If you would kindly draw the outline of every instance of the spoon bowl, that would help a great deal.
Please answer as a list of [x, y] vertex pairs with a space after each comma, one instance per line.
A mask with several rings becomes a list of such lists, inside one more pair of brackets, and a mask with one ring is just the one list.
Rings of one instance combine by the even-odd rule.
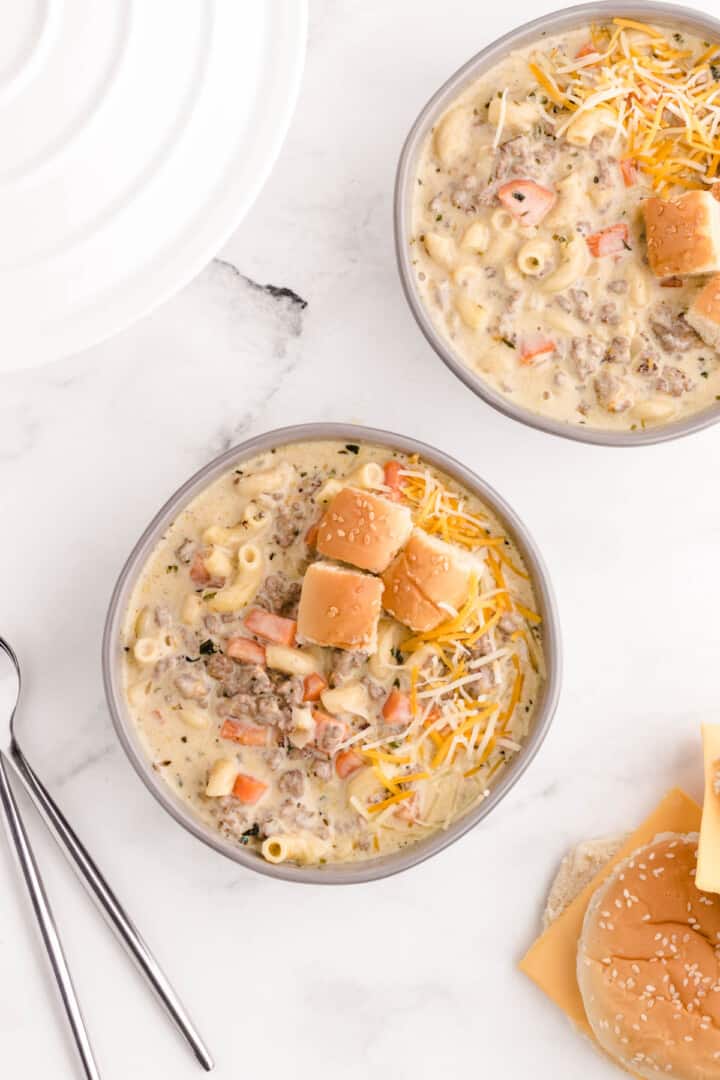
[[14, 741], [14, 721], [21, 694], [22, 682], [19, 662], [14, 651], [7, 641], [0, 636], [0, 749], [11, 755]]

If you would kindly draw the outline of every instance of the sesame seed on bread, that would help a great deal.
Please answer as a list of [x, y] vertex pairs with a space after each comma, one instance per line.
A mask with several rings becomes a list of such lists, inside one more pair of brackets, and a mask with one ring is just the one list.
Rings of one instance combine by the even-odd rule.
[[657, 277], [664, 278], [679, 275], [705, 274], [720, 271], [720, 204], [709, 191], [691, 191], [674, 199], [666, 200], [655, 197], [647, 198], [643, 204], [649, 265]]
[[600, 1046], [632, 1075], [647, 1078], [669, 1075], [681, 1080], [720, 1080], [720, 897], [700, 892], [695, 885], [698, 835], [663, 834], [619, 864], [594, 895], [587, 911], [578, 950], [577, 977], [587, 1017]]
[[407, 539], [413, 526], [410, 509], [374, 493], [353, 487], [345, 487], [332, 499], [318, 525], [317, 548], [322, 555], [376, 573], [384, 571]]
[[458, 548], [416, 528], [405, 546], [383, 575], [384, 585], [383, 606], [394, 617], [417, 632], [425, 632], [432, 629], [448, 618], [463, 605], [468, 595], [473, 565], [472, 559]]
[[297, 639], [303, 643], [374, 653], [377, 647], [377, 627], [381, 609], [382, 583], [379, 578], [355, 570], [320, 561], [310, 565], [304, 576], [298, 614]]

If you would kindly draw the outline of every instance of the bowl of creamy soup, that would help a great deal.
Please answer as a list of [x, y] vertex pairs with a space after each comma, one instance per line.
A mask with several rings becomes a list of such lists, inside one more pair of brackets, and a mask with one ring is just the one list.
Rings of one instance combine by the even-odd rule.
[[676, 437], [715, 423], [720, 415], [720, 133], [720, 23], [704, 14], [667, 4], [584, 4], [535, 20], [483, 50], [448, 80], [423, 109], [402, 150], [394, 196], [396, 249], [404, 291], [421, 330], [445, 363], [480, 397], [510, 417], [560, 436], [607, 445], [638, 445]]
[[194, 835], [233, 860], [278, 878], [346, 884], [381, 877], [418, 863], [456, 839], [489, 813], [524, 771], [544, 738], [555, 709], [560, 681], [560, 644], [556, 611], [548, 577], [534, 543], [512, 509], [482, 480], [440, 451], [395, 434], [345, 425], [313, 424], [274, 431], [234, 448], [207, 465], [173, 495], [144, 533], [124, 567], [112, 597], [102, 646], [106, 694], [119, 738], [140, 777], [167, 810]]

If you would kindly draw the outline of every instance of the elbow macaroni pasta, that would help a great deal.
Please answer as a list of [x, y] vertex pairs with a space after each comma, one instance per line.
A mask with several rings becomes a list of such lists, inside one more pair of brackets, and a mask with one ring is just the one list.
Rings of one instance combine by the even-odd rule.
[[546, 274], [553, 261], [553, 244], [548, 240], [537, 237], [526, 242], [518, 251], [516, 258], [517, 265], [521, 272], [527, 276], [540, 277]]
[[257, 495], [287, 490], [294, 479], [294, 468], [287, 463], [283, 463], [271, 469], [240, 478], [237, 484], [238, 489], [244, 494], [251, 497]]
[[569, 242], [566, 246], [565, 255], [558, 268], [543, 281], [543, 288], [549, 292], [559, 292], [568, 289], [581, 277], [589, 262], [590, 256], [585, 242], [582, 237], [577, 237]]
[[315, 863], [328, 851], [328, 844], [317, 837], [310, 834], [277, 834], [269, 837], [263, 842], [261, 850], [263, 857], [270, 863], [277, 864], [289, 860], [302, 864]]
[[208, 605], [212, 611], [220, 613], [228, 613], [240, 610], [250, 602], [259, 588], [262, 579], [264, 562], [260, 549], [255, 543], [247, 542], [240, 547], [237, 554], [238, 569], [234, 581], [216, 592], [215, 596], [208, 601]]
[[322, 703], [327, 712], [333, 715], [346, 713], [368, 719], [370, 714], [369, 707], [368, 693], [366, 687], [357, 681], [337, 688], [323, 690], [321, 697]]

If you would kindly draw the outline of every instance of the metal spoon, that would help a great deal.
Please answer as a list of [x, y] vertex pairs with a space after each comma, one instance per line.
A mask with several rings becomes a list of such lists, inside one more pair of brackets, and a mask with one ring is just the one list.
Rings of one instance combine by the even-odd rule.
[[[7, 767], [9, 763], [6, 753], [12, 749], [12, 725], [16, 704], [20, 695], [20, 673], [16, 665], [15, 670], [15, 705], [12, 710], [8, 724], [0, 729], [2, 736], [2, 748], [0, 752], [0, 799], [9, 836], [14, 848], [32, 903], [35, 914], [57, 983], [86, 1077], [90, 1080], [99, 1080], [99, 1074], [68, 966], [40, 873], [21, 818], [9, 781]], [[7, 652], [4, 641], [2, 643], [3, 651]]]
[[0, 688], [6, 671], [15, 688], [9, 708], [3, 709], [3, 700], [0, 696], [0, 798], [9, 835], [15, 849], [64, 1004], [86, 1076], [90, 1080], [100, 1080], [82, 1016], [45, 890], [8, 780], [7, 765], [11, 764], [54, 837], [71, 861], [88, 891], [100, 908], [127, 951], [145, 976], [200, 1063], [208, 1071], [212, 1070], [214, 1062], [183, 1006], [142, 937], [125, 912], [94, 862], [33, 770], [20, 748], [15, 730], [15, 718], [22, 685], [19, 661], [9, 644], [0, 636]]

